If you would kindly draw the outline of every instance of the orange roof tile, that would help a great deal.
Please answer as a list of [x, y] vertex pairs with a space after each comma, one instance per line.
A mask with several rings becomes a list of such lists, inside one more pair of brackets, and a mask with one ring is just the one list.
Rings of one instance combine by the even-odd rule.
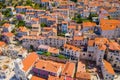
[[68, 26], [68, 28], [76, 29], [76, 26]]
[[47, 38], [40, 36], [24, 36], [19, 40], [27, 39], [32, 40], [45, 39]]
[[70, 77], [73, 77], [75, 72], [75, 63], [69, 62], [67, 62], [64, 69], [63, 68], [62, 75], [65, 75]]
[[35, 62], [39, 57], [38, 56], [35, 52], [30, 53], [22, 62], [23, 64], [23, 70], [26, 72], [32, 67]]
[[74, 38], [72, 39], [77, 40], [83, 40], [85, 38], [82, 36], [74, 36]]
[[6, 46], [6, 43], [2, 41], [0, 41], [0, 47], [4, 46], [5, 44]]
[[82, 80], [91, 80], [91, 75], [88, 73], [84, 72], [80, 73], [82, 72], [77, 72], [76, 74], [76, 78]]
[[16, 6], [16, 8], [33, 8], [30, 6]]
[[81, 61], [79, 61], [78, 64], [77, 68], [77, 72], [86, 72], [86, 68], [85, 64]]
[[39, 18], [32, 18], [33, 21], [39, 21]]
[[95, 44], [109, 44], [109, 42], [107, 38], [95, 38]]
[[96, 41], [93, 40], [89, 40], [88, 42], [88, 46], [94, 46], [94, 42]]
[[9, 37], [13, 37], [15, 35], [13, 33], [9, 32], [4, 32], [2, 35]]
[[27, 32], [29, 30], [25, 27], [20, 26], [19, 29], [19, 31], [23, 32]]
[[107, 30], [115, 30], [116, 28], [116, 26], [115, 25], [105, 24], [100, 26], [103, 32], [104, 29], [104, 31]]
[[59, 80], [59, 77], [51, 76], [49, 76], [48, 80]]
[[44, 26], [43, 31], [50, 31], [54, 28], [49, 27], [45, 27]]
[[116, 25], [120, 24], [120, 21], [118, 20], [112, 20], [104, 19], [100, 19], [100, 25], [108, 24], [112, 25]]
[[49, 47], [48, 52], [56, 54], [59, 54], [59, 49], [53, 47]]
[[49, 2], [49, 0], [41, 0], [41, 2]]
[[[62, 68], [60, 67], [62, 66], [57, 63], [49, 61], [41, 60], [40, 60], [36, 62], [35, 67], [36, 68], [41, 69], [52, 72], [57, 73], [60, 68]], [[48, 66], [49, 66], [49, 67], [48, 68]]]
[[105, 60], [103, 60], [104, 66], [105, 68], [108, 72], [109, 73], [113, 75], [115, 75], [115, 73], [111, 64]]
[[84, 22], [82, 23], [83, 27], [95, 27], [96, 25], [96, 23], [90, 22]]
[[99, 50], [106, 50], [106, 45], [103, 44], [98, 46]]
[[5, 23], [4, 25], [3, 23], [3, 27], [7, 28], [11, 26], [10, 25], [9, 23]]
[[120, 50], [120, 46], [117, 42], [111, 41], [109, 44], [109, 49], [112, 50]]
[[83, 24], [83, 27], [95, 27], [96, 25], [96, 23], [90, 22], [83, 22], [82, 26]]
[[32, 76], [33, 77], [29, 80], [45, 80], [47, 79], [40, 78], [42, 77]]
[[64, 44], [64, 48], [66, 49], [70, 49], [74, 51], [80, 51], [80, 48], [76, 47], [72, 45], [66, 44]]

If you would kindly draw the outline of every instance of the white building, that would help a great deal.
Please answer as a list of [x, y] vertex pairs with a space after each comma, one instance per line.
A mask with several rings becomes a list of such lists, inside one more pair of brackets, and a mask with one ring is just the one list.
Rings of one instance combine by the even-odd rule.
[[106, 51], [106, 46], [104, 44], [100, 44], [98, 47], [96, 55], [96, 65], [99, 66], [101, 65], [103, 58], [104, 60], [105, 49]]
[[105, 60], [103, 60], [102, 63], [101, 68], [104, 80], [114, 80], [115, 73], [110, 63]]
[[46, 38], [41, 36], [24, 36], [21, 38], [22, 42], [22, 46], [28, 49], [32, 48], [31, 47], [31, 46], [35, 49], [37, 49], [39, 45], [44, 44], [45, 44], [45, 42]]
[[13, 73], [14, 63], [12, 59], [5, 56], [0, 56], [0, 80], [10, 80], [10, 78], [12, 78], [14, 74]]
[[108, 52], [107, 55], [107, 59], [111, 64], [113, 67], [114, 68], [120, 70], [120, 47], [118, 46], [120, 46], [117, 42], [111, 41], [109, 44]]
[[2, 47], [2, 51], [3, 55], [10, 56], [8, 57], [15, 58], [21, 58], [22, 59], [26, 57], [27, 55], [28, 54], [26, 49], [25, 49], [21, 46], [16, 46], [11, 44], [9, 45], [8, 45], [3, 48]]
[[46, 40], [47, 45], [55, 47], [62, 47], [66, 42], [66, 38], [57, 36], [49, 36]]
[[64, 56], [65, 54], [65, 56], [70, 58], [73, 59], [78, 59], [80, 56], [80, 48], [76, 47], [72, 45], [66, 44], [65, 43], [62, 51], [61, 51]]
[[16, 78], [20, 80], [28, 80], [28, 76], [30, 75], [30, 71], [34, 65], [34, 64], [39, 58], [37, 54], [33, 52], [34, 53], [30, 53], [25, 59], [21, 60], [22, 59], [18, 59], [14, 62], [15, 66], [15, 70], [14, 68]]

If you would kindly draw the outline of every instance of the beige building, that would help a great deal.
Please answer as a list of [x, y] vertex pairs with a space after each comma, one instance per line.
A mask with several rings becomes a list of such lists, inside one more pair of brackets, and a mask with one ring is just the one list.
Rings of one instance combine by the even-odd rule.
[[12, 79], [13, 73], [14, 64], [12, 59], [5, 56], [0, 56], [0, 80], [10, 80], [11, 77]]
[[26, 57], [28, 53], [26, 52], [28, 51], [21, 46], [18, 46], [10, 44], [11, 45], [8, 45], [3, 48], [2, 47], [2, 51], [3, 55], [5, 55], [15, 59], [16, 58], [21, 58], [22, 59]]

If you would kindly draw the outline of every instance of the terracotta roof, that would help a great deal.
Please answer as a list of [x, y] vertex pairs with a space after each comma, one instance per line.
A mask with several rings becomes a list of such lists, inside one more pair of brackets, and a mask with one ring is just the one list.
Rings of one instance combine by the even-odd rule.
[[4, 32], [2, 35], [9, 37], [13, 37], [15, 35], [13, 33], [9, 32]]
[[96, 23], [90, 22], [84, 22], [82, 23], [83, 27], [95, 27], [96, 25]]
[[70, 51], [70, 49], [74, 51], [80, 51], [80, 48], [76, 47], [72, 45], [66, 44], [64, 44], [64, 48], [67, 49], [69, 49]]
[[[60, 68], [61, 68], [61, 65], [58, 64], [54, 62], [42, 60], [40, 60], [36, 62], [35, 67], [36, 68], [48, 71], [52, 72], [57, 73]], [[49, 66], [49, 67], [48, 68], [48, 66]]]
[[45, 27], [44, 26], [43, 31], [51, 31], [53, 29], [50, 27]]
[[74, 36], [74, 38], [72, 39], [77, 40], [83, 40], [85, 38], [82, 36]]
[[6, 46], [6, 43], [2, 41], [0, 41], [0, 47], [4, 46], [5, 44]]
[[115, 73], [111, 64], [105, 60], [103, 60], [103, 62], [104, 66], [108, 73], [113, 74], [111, 75], [115, 75]]
[[81, 73], [86, 72], [86, 68], [85, 64], [81, 61], [79, 61], [78, 64], [77, 68], [77, 72], [83, 72]]
[[51, 76], [50, 77], [49, 75], [48, 80], [60, 80], [59, 77]]
[[107, 38], [95, 38], [95, 44], [109, 44], [109, 42]]
[[32, 18], [33, 21], [39, 21], [39, 18]]
[[30, 6], [16, 6], [16, 8], [33, 8]]
[[109, 45], [109, 49], [112, 50], [120, 50], [120, 46], [117, 42], [111, 41], [110, 41]]
[[11, 26], [10, 25], [9, 23], [5, 23], [4, 22], [3, 27], [7, 28]]
[[106, 50], [106, 45], [102, 44], [101, 44], [98, 46], [99, 50]]
[[45, 80], [47, 79], [40, 78], [42, 77], [32, 76], [33, 77], [29, 80]]
[[48, 38], [61, 40], [66, 40], [66, 38], [59, 36], [49, 36]]
[[101, 30], [115, 30], [116, 29], [116, 25], [110, 24], [105, 24], [100, 26], [101, 28]]
[[34, 40], [45, 39], [45, 37], [39, 36], [23, 36], [20, 40], [27, 39], [29, 39], [32, 40], [30, 39]]
[[37, 54], [34, 52], [30, 53], [29, 54], [22, 62], [23, 64], [23, 70], [26, 72], [34, 65], [35, 61], [39, 58]]
[[49, 0], [41, 0], [41, 2], [49, 2]]
[[89, 40], [88, 42], [88, 46], [94, 46], [94, 42], [96, 41], [93, 40]]
[[80, 73], [82, 72], [77, 72], [76, 74], [76, 78], [82, 80], [91, 80], [91, 75], [88, 73], [84, 72]]
[[23, 32], [27, 32], [29, 30], [25, 27], [21, 26], [19, 27], [19, 31]]
[[70, 77], [73, 77], [75, 72], [75, 63], [69, 62], [67, 62], [64, 69], [63, 68], [62, 75], [65, 75]]
[[48, 52], [55, 54], [59, 54], [59, 49], [53, 47], [49, 47], [48, 50]]
[[68, 26], [68, 28], [75, 29], [76, 29], [76, 26]]
[[109, 24], [115, 25], [120, 24], [120, 21], [118, 20], [112, 20], [114, 19], [110, 20], [106, 19], [101, 19], [100, 21], [100, 25]]

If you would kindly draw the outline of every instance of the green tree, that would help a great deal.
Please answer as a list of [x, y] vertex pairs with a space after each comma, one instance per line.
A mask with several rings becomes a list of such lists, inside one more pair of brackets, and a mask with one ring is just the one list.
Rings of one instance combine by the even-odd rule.
[[82, 19], [80, 18], [79, 18], [75, 21], [78, 23], [82, 23]]
[[18, 27], [21, 26], [25, 26], [25, 21], [20, 20], [19, 22], [18, 20]]
[[108, 16], [107, 15], [108, 19], [112, 19], [110, 18], [112, 17]]
[[28, 6], [32, 6], [33, 2], [32, 4], [32, 0], [27, 0], [25, 5]]
[[78, 13], [77, 18], [81, 18], [81, 15], [79, 14]]
[[5, 2], [0, 2], [0, 9], [5, 8], [6, 7]]
[[48, 56], [52, 55], [51, 54], [50, 52], [46, 52], [44, 53], [43, 54], [43, 55]]
[[98, 15], [94, 13], [95, 14], [90, 13], [88, 18], [91, 22], [92, 21], [92, 17], [98, 17]]
[[90, 13], [88, 18], [91, 22], [92, 20], [92, 14]]
[[76, 0], [72, 0], [70, 1], [77, 2], [77, 0]]
[[44, 27], [48, 26], [44, 23], [39, 24], [42, 26], [40, 27]]
[[10, 14], [11, 10], [12, 9], [7, 9], [4, 11], [2, 11], [2, 14], [6, 17], [11, 17], [13, 15]]
[[58, 57], [58, 58], [62, 59], [66, 59], [67, 58], [63, 55], [59, 54]]
[[16, 35], [17, 34], [16, 29], [13, 29], [11, 32]]

